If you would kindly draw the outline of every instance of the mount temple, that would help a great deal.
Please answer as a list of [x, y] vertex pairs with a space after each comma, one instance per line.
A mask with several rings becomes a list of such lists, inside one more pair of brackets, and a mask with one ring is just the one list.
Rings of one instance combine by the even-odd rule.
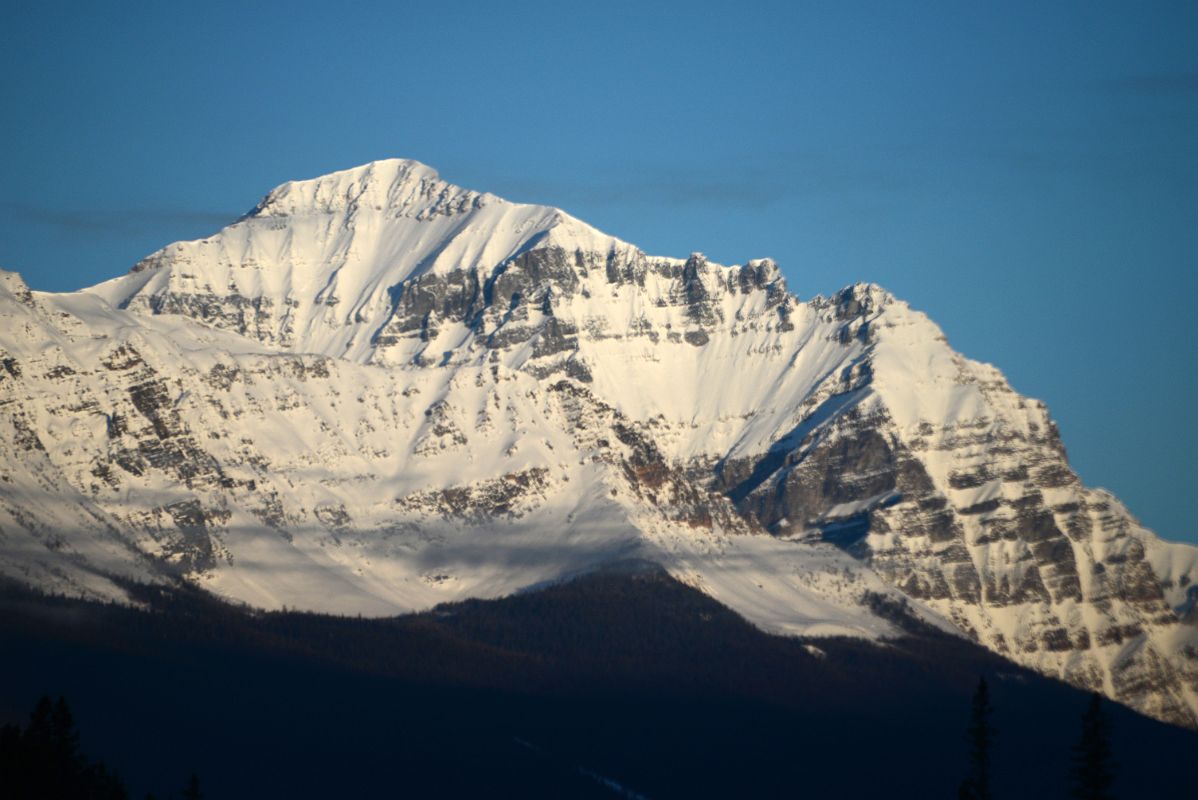
[[468, 597], [498, 597], [620, 562], [653, 562], [772, 633], [883, 639], [899, 634], [894, 608], [1075, 686], [1098, 691], [1158, 719], [1198, 728], [1198, 548], [1158, 540], [1110, 494], [1079, 483], [1044, 404], [1015, 394], [998, 370], [954, 353], [934, 322], [877, 286], [860, 284], [800, 303], [769, 259], [726, 268], [695, 254], [686, 259], [653, 257], [556, 209], [515, 203], [450, 185], [419, 162], [388, 160], [277, 188], [241, 219], [210, 238], [170, 245], [113, 280], [73, 294], [32, 293], [16, 273], [0, 272], [0, 575], [48, 591], [129, 602], [128, 582], [192, 582], [220, 596], [254, 606], [387, 616]]

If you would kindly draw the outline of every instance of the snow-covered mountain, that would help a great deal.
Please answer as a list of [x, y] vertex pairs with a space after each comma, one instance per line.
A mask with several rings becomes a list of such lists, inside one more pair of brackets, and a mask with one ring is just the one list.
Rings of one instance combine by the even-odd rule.
[[499, 596], [625, 559], [654, 561], [772, 632], [890, 637], [895, 603], [1019, 662], [1175, 723], [1198, 726], [1198, 548], [1163, 542], [1142, 527], [1112, 495], [1079, 484], [1043, 404], [1017, 395], [996, 369], [956, 354], [928, 318], [872, 284], [800, 303], [768, 259], [724, 268], [696, 254], [684, 260], [650, 256], [554, 208], [513, 203], [453, 186], [416, 161], [389, 160], [277, 188], [243, 218], [209, 239], [170, 245], [114, 280], [72, 295], [31, 293], [13, 272], [0, 279], [0, 478], [0, 573], [56, 591], [124, 599], [123, 580], [188, 580], [250, 605], [371, 614], [397, 613], [459, 598]]

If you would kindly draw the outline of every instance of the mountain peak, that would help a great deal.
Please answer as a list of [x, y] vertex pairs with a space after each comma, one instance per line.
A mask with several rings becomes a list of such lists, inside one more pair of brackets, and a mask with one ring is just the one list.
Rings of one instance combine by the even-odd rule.
[[569, 253], [587, 252], [605, 263], [611, 253], [629, 254], [636, 249], [551, 206], [515, 203], [445, 182], [433, 168], [412, 159], [386, 159], [306, 180], [284, 183], [267, 194], [253, 211], [208, 239], [171, 244], [137, 264], [129, 274], [86, 290], [120, 308], [183, 315], [284, 348], [369, 360], [401, 297], [421, 276], [473, 275], [480, 285], [497, 277], [512, 260], [537, 248]]
[[286, 217], [307, 213], [336, 213], [365, 207], [418, 218], [439, 213], [457, 213], [489, 203], [504, 202], [493, 195], [467, 190], [443, 181], [435, 169], [415, 160], [393, 158], [370, 162], [359, 166], [310, 179], [287, 182], [272, 190], [248, 216], [255, 217]]

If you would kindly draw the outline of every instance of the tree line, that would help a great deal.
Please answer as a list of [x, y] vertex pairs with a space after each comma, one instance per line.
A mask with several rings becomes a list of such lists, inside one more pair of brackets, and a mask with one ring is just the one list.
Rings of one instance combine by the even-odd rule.
[[[1114, 800], [1112, 789], [1115, 778], [1115, 766], [1110, 739], [1110, 721], [1103, 707], [1102, 697], [1095, 691], [1082, 717], [1079, 739], [1073, 747], [1070, 772], [1072, 797], [1078, 800]], [[973, 696], [970, 718], [966, 736], [969, 746], [969, 760], [967, 773], [958, 790], [958, 800], [994, 800], [991, 784], [992, 767], [991, 750], [998, 733], [990, 720], [994, 710], [985, 679], [981, 678]]]
[[[0, 789], [4, 797], [20, 800], [128, 800], [129, 795], [124, 783], [101, 762], [89, 760], [81, 751], [75, 721], [64, 697], [54, 702], [45, 695], [36, 704], [24, 729], [11, 723], [0, 728]], [[1071, 752], [1071, 796], [1079, 800], [1114, 800], [1115, 765], [1110, 740], [1110, 722], [1099, 694], [1093, 693], [1081, 720], [1080, 735]], [[991, 752], [998, 733], [991, 720], [994, 710], [985, 678], [981, 678], [973, 696], [966, 736], [969, 746], [968, 771], [958, 790], [958, 800], [995, 800], [991, 785], [992, 767]], [[202, 800], [203, 796], [197, 774], [190, 775], [177, 800]], [[165, 800], [174, 800], [175, 795], [167, 795]], [[156, 800], [151, 793], [145, 800]]]
[[[56, 702], [43, 695], [32, 710], [27, 725], [7, 724], [0, 728], [0, 796], [14, 800], [128, 800], [129, 795], [125, 784], [101, 762], [91, 760], [82, 753], [74, 718], [65, 699], [60, 696]], [[193, 772], [178, 795], [166, 795], [163, 800], [203, 800], [199, 779]], [[145, 800], [155, 800], [155, 795], [149, 793]]]

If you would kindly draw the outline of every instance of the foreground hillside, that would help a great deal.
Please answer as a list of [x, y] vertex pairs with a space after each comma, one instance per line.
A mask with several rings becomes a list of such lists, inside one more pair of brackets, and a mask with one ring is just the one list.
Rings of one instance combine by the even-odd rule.
[[[254, 614], [187, 591], [137, 590], [155, 612], [36, 597], [9, 589], [0, 605], [0, 634], [11, 648], [0, 666], [0, 722], [22, 716], [41, 692], [63, 693], [72, 701], [88, 752], [114, 768], [132, 788], [177, 785], [181, 776], [196, 770], [211, 797], [392, 795], [615, 796], [683, 797], [745, 795], [769, 797], [917, 797], [952, 797], [965, 769], [969, 696], [981, 674], [992, 684], [999, 738], [993, 753], [1000, 796], [1057, 798], [1066, 795], [1069, 749], [1077, 737], [1086, 694], [1015, 667], [973, 645], [917, 626], [884, 648], [854, 639], [799, 640], [766, 635], [703, 595], [654, 570], [638, 566], [498, 601], [472, 601], [405, 618], [361, 620], [288, 613]], [[1187, 756], [1198, 744], [1198, 735], [1110, 706], [1121, 796], [1185, 796], [1193, 779]]]

